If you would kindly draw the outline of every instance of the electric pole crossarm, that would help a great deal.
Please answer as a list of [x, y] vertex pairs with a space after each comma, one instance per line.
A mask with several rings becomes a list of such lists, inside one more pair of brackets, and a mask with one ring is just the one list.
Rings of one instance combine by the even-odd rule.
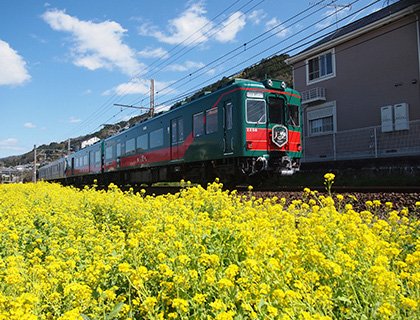
[[139, 109], [150, 110], [150, 108], [142, 107], [138, 107], [130, 105], [116, 104], [113, 105], [116, 106], [125, 107]]

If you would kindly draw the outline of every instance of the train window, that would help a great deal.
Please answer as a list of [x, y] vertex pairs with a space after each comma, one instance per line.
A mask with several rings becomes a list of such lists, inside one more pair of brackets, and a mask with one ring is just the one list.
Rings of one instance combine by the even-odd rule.
[[89, 154], [89, 164], [90, 166], [94, 165], [95, 161], [94, 155], [93, 151], [90, 151]]
[[121, 156], [121, 144], [119, 141], [116, 146], [116, 156], [119, 157]]
[[135, 146], [135, 139], [133, 138], [126, 141], [126, 154], [133, 153], [134, 153], [135, 149], [136, 149]]
[[137, 137], [137, 150], [138, 152], [141, 151], [148, 149], [148, 138], [147, 134], [140, 135], [142, 136]]
[[200, 113], [193, 115], [193, 134], [195, 138], [204, 134], [204, 114], [205, 113], [201, 112]]
[[206, 134], [210, 134], [216, 132], [217, 132], [218, 126], [218, 116], [217, 118], [218, 113], [218, 109], [217, 108], [213, 108], [206, 111]]
[[184, 118], [180, 117], [178, 119], [178, 140], [179, 142], [183, 141], [184, 137], [183, 132], [183, 119]]
[[95, 152], [95, 163], [97, 164], [101, 162], [101, 153], [99, 150]]
[[246, 99], [246, 121], [249, 123], [266, 123], [266, 114], [265, 101], [263, 100], [252, 100], [248, 99], [247, 101]]
[[171, 138], [172, 144], [178, 143], [177, 142], [178, 140], [177, 119], [173, 119], [172, 121], [171, 119]]
[[272, 123], [281, 124], [285, 124], [285, 102], [282, 98], [274, 97], [270, 97], [269, 100], [269, 114], [270, 122]]
[[153, 148], [163, 146], [163, 130], [161, 127], [160, 129], [150, 132], [150, 147]]
[[82, 165], [87, 166], [89, 164], [88, 159], [88, 155], [85, 155], [83, 159], [84, 160], [84, 164]]
[[183, 136], [183, 120], [182, 116], [171, 120], [171, 144], [173, 145], [183, 141], [184, 137]]
[[80, 167], [79, 166], [79, 158], [76, 158], [75, 165], [76, 168]]
[[232, 129], [233, 125], [232, 107], [232, 103], [231, 102], [227, 102], [225, 106], [225, 129], [228, 130]]
[[296, 105], [288, 105], [289, 115], [289, 125], [293, 126], [294, 127], [299, 127], [300, 125], [299, 107]]
[[109, 148], [108, 146], [105, 150], [105, 159], [108, 160], [113, 159], [113, 148], [111, 145]]

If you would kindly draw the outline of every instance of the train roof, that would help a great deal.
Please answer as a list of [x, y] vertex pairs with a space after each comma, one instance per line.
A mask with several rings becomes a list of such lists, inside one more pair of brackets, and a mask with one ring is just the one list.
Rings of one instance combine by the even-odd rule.
[[149, 118], [105, 139], [102, 141], [106, 141], [117, 138], [122, 135], [125, 134], [140, 125], [147, 125], [151, 120], [155, 120], [169, 113], [180, 110], [180, 108], [184, 108], [202, 99], [207, 98], [213, 95], [218, 94], [223, 91], [227, 90], [232, 87], [249, 87], [265, 89], [272, 89], [290, 93], [298, 94], [299, 93], [295, 90], [286, 86], [286, 82], [282, 80], [272, 79], [266, 79], [262, 81], [257, 81], [248, 79], [236, 78], [226, 83], [221, 85], [214, 91], [206, 91], [192, 98], [192, 100], [188, 102], [179, 102], [173, 105], [169, 110], [160, 112], [152, 118]]

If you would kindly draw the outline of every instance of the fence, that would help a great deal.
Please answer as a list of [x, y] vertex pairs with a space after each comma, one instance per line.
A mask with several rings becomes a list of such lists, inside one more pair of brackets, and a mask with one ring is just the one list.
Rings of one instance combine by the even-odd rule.
[[307, 163], [312, 162], [328, 161], [362, 159], [368, 159], [392, 157], [403, 156], [411, 156], [420, 155], [420, 120], [409, 122], [409, 130], [385, 132], [381, 132], [381, 126], [370, 127], [359, 129], [338, 132], [332, 134], [309, 137], [304, 137], [303, 153], [303, 157], [302, 161]]

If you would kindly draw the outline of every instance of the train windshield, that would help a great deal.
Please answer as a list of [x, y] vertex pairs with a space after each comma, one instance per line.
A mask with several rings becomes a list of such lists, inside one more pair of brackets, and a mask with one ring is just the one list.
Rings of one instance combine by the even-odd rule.
[[246, 119], [248, 123], [258, 123], [256, 124], [266, 123], [266, 112], [265, 101], [263, 100], [254, 100], [248, 99], [246, 102]]
[[285, 124], [285, 103], [284, 99], [276, 97], [270, 97], [269, 100], [269, 118], [271, 123], [280, 124]]

